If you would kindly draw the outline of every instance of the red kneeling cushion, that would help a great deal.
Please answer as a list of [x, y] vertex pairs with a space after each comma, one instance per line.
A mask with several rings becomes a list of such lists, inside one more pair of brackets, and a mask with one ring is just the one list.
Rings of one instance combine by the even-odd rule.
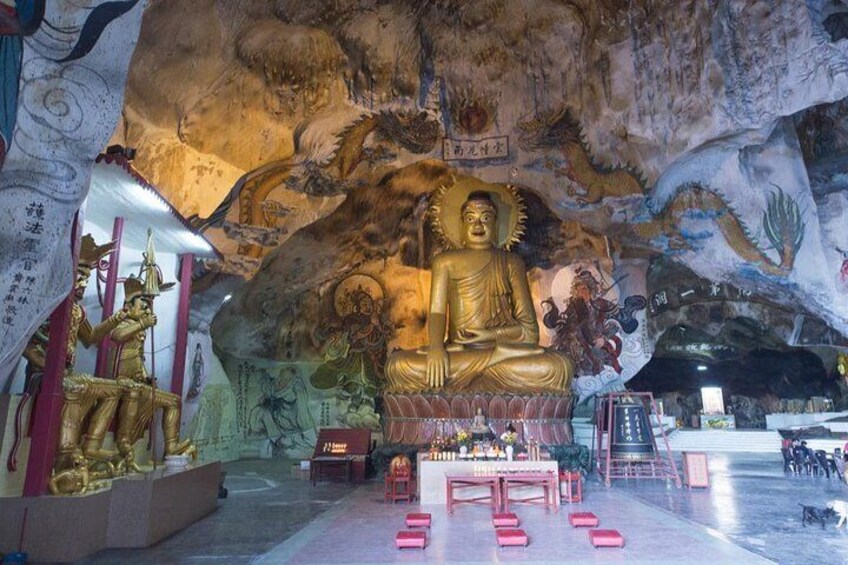
[[426, 542], [426, 534], [422, 531], [399, 531], [396, 536], [396, 545], [398, 549], [405, 548], [425, 548]]
[[499, 546], [527, 546], [529, 541], [526, 533], [520, 529], [497, 529], [496, 534], [497, 542]]
[[407, 527], [425, 527], [429, 528], [431, 525], [431, 513], [408, 513], [406, 516], [406, 523]]
[[596, 527], [599, 522], [597, 516], [590, 512], [578, 512], [576, 513], [570, 513], [568, 517], [570, 524], [575, 527]]
[[617, 530], [603, 530], [597, 529], [595, 530], [590, 530], [589, 533], [590, 541], [594, 547], [624, 547], [624, 539]]
[[497, 513], [493, 514], [493, 524], [495, 528], [504, 527], [509, 527], [514, 528], [519, 525], [519, 521], [517, 515], [513, 513], [509, 512], [504, 512], [502, 513]]

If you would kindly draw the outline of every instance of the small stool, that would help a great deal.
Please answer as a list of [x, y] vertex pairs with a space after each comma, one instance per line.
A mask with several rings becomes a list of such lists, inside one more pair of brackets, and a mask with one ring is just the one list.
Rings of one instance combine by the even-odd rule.
[[590, 512], [578, 512], [568, 514], [569, 523], [574, 527], [597, 527], [599, 523], [597, 516]]
[[561, 496], [561, 502], [578, 503], [582, 501], [582, 474], [578, 471], [571, 472], [569, 471], [560, 472]]
[[493, 522], [493, 526], [496, 528], [506, 527], [511, 528], [515, 528], [519, 526], [519, 521], [517, 515], [513, 513], [509, 512], [505, 512], [501, 513], [495, 513], [492, 518]]
[[429, 529], [431, 525], [431, 513], [408, 513], [406, 516], [406, 526], [411, 528], [412, 527], [425, 527]]
[[620, 533], [616, 530], [606, 530], [596, 529], [589, 532], [590, 541], [595, 548], [600, 547], [624, 547], [624, 539]]
[[527, 534], [522, 529], [499, 529], [495, 530], [497, 542], [499, 547], [510, 546], [527, 546], [529, 542]]
[[398, 549], [409, 548], [417, 548], [424, 549], [426, 545], [426, 534], [422, 531], [399, 531], [396, 535], [396, 545]]

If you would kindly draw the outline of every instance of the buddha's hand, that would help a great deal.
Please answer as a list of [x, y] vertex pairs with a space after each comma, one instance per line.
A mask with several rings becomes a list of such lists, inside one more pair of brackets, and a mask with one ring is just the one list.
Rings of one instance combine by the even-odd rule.
[[472, 329], [459, 329], [457, 338], [454, 342], [465, 345], [470, 344], [488, 343], [497, 342], [497, 335], [495, 331], [491, 329], [481, 328], [474, 328]]
[[427, 381], [430, 387], [438, 389], [443, 387], [445, 379], [449, 369], [449, 360], [448, 355], [443, 346], [432, 346], [428, 349], [427, 358]]

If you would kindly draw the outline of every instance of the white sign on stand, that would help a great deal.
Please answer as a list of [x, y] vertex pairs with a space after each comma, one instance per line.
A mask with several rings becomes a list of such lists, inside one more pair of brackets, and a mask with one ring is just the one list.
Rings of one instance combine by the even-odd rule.
[[702, 387], [701, 389], [703, 412], [706, 415], [725, 415], [725, 410], [722, 389], [719, 387]]

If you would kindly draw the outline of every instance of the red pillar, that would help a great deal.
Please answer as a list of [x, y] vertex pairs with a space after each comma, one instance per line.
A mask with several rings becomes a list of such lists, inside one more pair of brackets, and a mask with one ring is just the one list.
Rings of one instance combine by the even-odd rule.
[[[124, 221], [124, 217], [116, 217], [113, 225], [112, 240], [115, 241], [115, 247], [109, 258], [109, 268], [107, 273], [106, 286], [101, 321], [105, 321], [114, 313], [114, 309], [118, 276], [120, 260], [120, 253]], [[102, 378], [107, 378], [112, 376], [108, 374], [108, 355], [109, 349], [108, 340], [104, 340], [98, 347], [95, 370], [95, 375]]]
[[[63, 399], [63, 381], [66, 365], [68, 330], [74, 298], [73, 285], [70, 293], [54, 311], [50, 318], [50, 337], [46, 353], [45, 367], [40, 390], [35, 405], [30, 449], [23, 491], [23, 496], [39, 496], [45, 494], [56, 451]], [[76, 274], [76, 266], [79, 250], [79, 219], [77, 214], [74, 219], [71, 235], [72, 265]]]
[[187, 340], [192, 278], [193, 253], [180, 255], [180, 282], [174, 359], [172, 369], [171, 392], [179, 395], [182, 399], [187, 351]]

